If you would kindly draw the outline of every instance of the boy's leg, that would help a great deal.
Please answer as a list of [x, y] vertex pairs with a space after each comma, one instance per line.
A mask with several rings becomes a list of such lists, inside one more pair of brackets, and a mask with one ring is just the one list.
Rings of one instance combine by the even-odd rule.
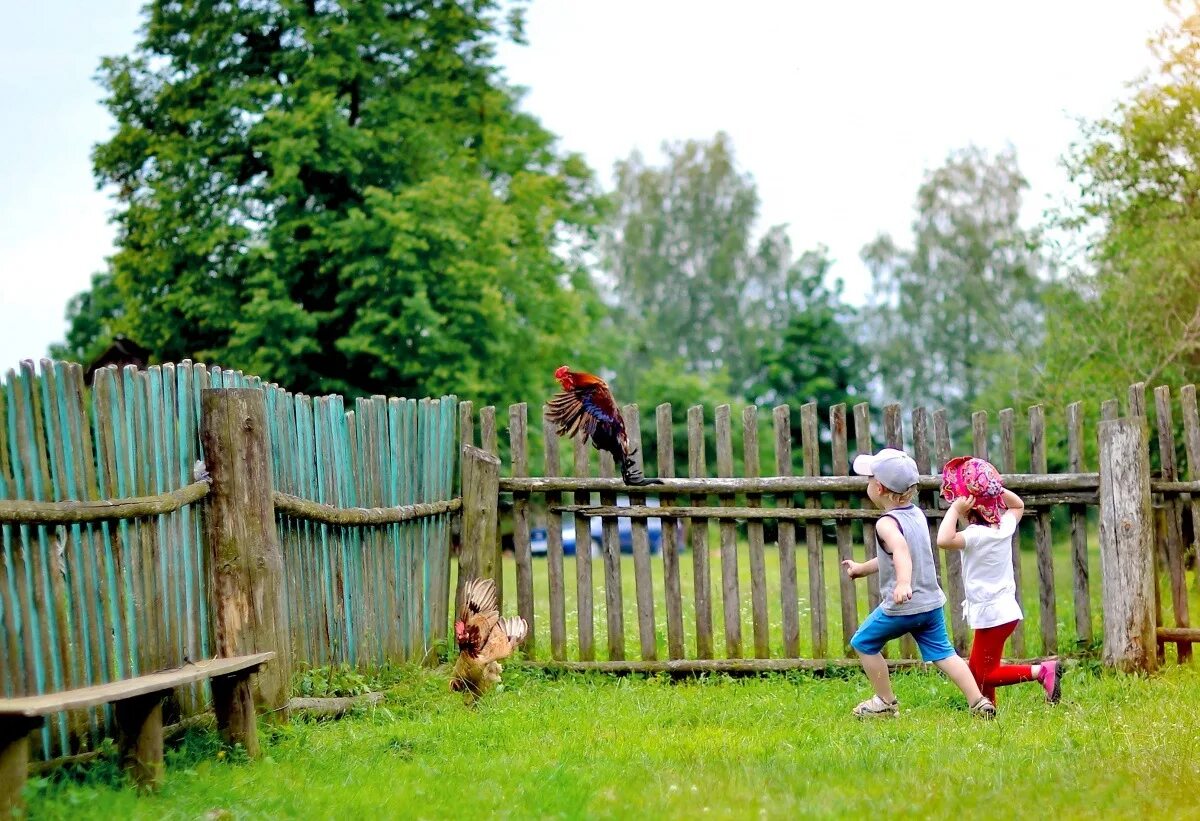
[[896, 700], [890, 684], [889, 669], [886, 660], [879, 652], [871, 655], [856, 650], [862, 663], [864, 671], [867, 675], [877, 696], [889, 704]]
[[934, 662], [934, 664], [956, 684], [967, 699], [969, 705], [975, 705], [983, 695], [966, 661], [956, 654]]
[[887, 704], [892, 705], [896, 700], [891, 687], [888, 666], [880, 651], [886, 642], [906, 632], [906, 624], [900, 620], [883, 613], [881, 608], [877, 607], [861, 624], [851, 640], [851, 645], [859, 656], [876, 696]]

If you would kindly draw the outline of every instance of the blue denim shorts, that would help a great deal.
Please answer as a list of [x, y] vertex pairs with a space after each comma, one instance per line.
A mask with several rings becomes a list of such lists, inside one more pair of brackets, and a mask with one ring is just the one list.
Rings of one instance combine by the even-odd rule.
[[896, 616], [885, 614], [881, 606], [875, 609], [859, 627], [851, 641], [851, 646], [856, 650], [867, 655], [878, 654], [887, 642], [907, 634], [911, 635], [919, 647], [922, 659], [927, 662], [936, 662], [954, 655], [955, 651], [949, 641], [944, 619], [943, 609], [939, 607], [923, 613]]

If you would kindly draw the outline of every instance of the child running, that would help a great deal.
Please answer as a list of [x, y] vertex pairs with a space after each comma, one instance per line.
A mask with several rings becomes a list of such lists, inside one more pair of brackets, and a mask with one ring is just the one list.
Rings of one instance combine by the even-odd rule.
[[[968, 665], [983, 695], [995, 703], [996, 687], [1034, 681], [1043, 685], [1048, 703], [1059, 703], [1063, 670], [1054, 659], [1031, 665], [1004, 665], [1001, 658], [1005, 642], [1024, 616], [1014, 595], [1016, 590], [1012, 560], [1012, 539], [1024, 511], [1024, 504], [1020, 497], [1002, 486], [999, 474], [988, 461], [970, 457], [959, 457], [947, 463], [943, 472], [943, 497], [952, 502], [938, 530], [937, 543], [940, 548], [962, 550], [963, 580], [966, 598], [962, 605], [965, 619], [974, 632]], [[956, 529], [960, 519], [966, 527], [960, 531]]]
[[887, 662], [880, 653], [886, 642], [909, 633], [918, 645], [923, 660], [934, 664], [964, 692], [972, 714], [985, 719], [995, 718], [995, 705], [982, 693], [966, 663], [955, 652], [948, 639], [943, 612], [946, 597], [938, 585], [928, 527], [924, 514], [912, 502], [920, 478], [915, 461], [901, 450], [885, 448], [874, 455], [858, 455], [852, 465], [856, 473], [871, 477], [866, 490], [872, 504], [886, 512], [876, 523], [876, 558], [862, 564], [847, 558], [841, 564], [851, 579], [879, 572], [881, 603], [861, 624], [851, 640], [876, 695], [854, 707], [853, 714], [861, 718], [898, 716], [900, 708], [891, 688]]

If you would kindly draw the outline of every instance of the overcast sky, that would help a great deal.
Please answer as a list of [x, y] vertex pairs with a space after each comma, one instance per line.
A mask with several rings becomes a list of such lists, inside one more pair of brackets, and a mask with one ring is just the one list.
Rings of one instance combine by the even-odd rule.
[[[858, 250], [881, 230], [906, 243], [915, 195], [924, 170], [941, 162], [949, 151], [973, 142], [994, 151], [1011, 142], [1032, 188], [1025, 213], [1029, 222], [1068, 191], [1058, 160], [1077, 133], [1076, 116], [1099, 117], [1126, 93], [1125, 84], [1152, 64], [1145, 38], [1168, 17], [1158, 0], [1010, 0], [1006, 2], [787, 2], [776, 0], [534, 0], [528, 16], [528, 47], [503, 47], [500, 58], [511, 81], [530, 89], [525, 104], [572, 150], [581, 151], [608, 185], [613, 163], [637, 147], [654, 159], [662, 142], [730, 133], [741, 167], [754, 175], [762, 203], [760, 228], [786, 222], [797, 250], [828, 244], [851, 300], [861, 301], [869, 285]], [[0, 30], [0, 369], [40, 356], [65, 333], [64, 307], [111, 253], [110, 199], [92, 183], [89, 151], [113, 129], [93, 78], [101, 56], [128, 52], [136, 42], [141, 0], [2, 0], [5, 23]]]

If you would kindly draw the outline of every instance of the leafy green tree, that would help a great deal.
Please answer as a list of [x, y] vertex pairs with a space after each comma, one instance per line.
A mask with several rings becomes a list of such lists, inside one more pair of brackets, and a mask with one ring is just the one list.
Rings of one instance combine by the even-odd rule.
[[162, 361], [192, 356], [248, 370], [305, 392], [424, 394], [454, 391], [479, 401], [510, 401], [544, 392], [553, 365], [581, 350], [600, 309], [584, 262], [601, 204], [589, 170], [578, 156], [564, 153], [536, 119], [518, 110], [519, 94], [505, 84], [493, 61], [499, 38], [521, 39], [521, 8], [493, 0], [402, 1], [244, 0], [216, 5], [196, 0], [151, 1], [143, 39], [132, 55], [104, 59], [99, 76], [118, 130], [93, 153], [96, 179], [116, 189], [118, 249], [93, 292], [72, 302], [69, 348], [82, 357], [109, 333], [121, 332], [150, 348]]
[[[757, 401], [770, 405], [816, 402], [824, 419], [832, 405], [843, 402], [852, 403], [861, 396], [865, 378], [867, 359], [855, 333], [856, 311], [842, 301], [842, 281], [830, 277], [831, 262], [824, 247], [805, 253], [787, 268], [787, 285], [768, 300], [768, 315], [778, 318], [760, 344], [757, 357], [760, 367], [754, 393]], [[784, 259], [791, 256], [789, 246]]]
[[1180, 385], [1200, 377], [1200, 139], [1200, 6], [1171, 2], [1176, 19], [1151, 41], [1161, 64], [1156, 71], [1141, 78], [1109, 116], [1084, 124], [1081, 137], [1066, 157], [1066, 165], [1078, 192], [1073, 202], [1057, 215], [1056, 227], [1073, 240], [1067, 250], [1070, 275], [1051, 293], [1046, 341], [1039, 354], [1040, 377], [1027, 387], [1058, 402], [1085, 401], [1088, 414], [1095, 417], [1100, 400], [1125, 397], [1127, 386], [1135, 382]]
[[899, 248], [890, 237], [883, 234], [862, 250], [862, 257], [874, 275], [874, 293], [868, 312], [867, 339], [879, 390], [887, 397], [912, 406], [923, 404], [947, 408], [953, 423], [963, 424], [977, 400], [1035, 344], [1041, 333], [1042, 262], [1036, 234], [1019, 225], [1022, 192], [1028, 187], [1011, 148], [992, 158], [973, 146], [951, 154], [944, 165], [928, 173], [918, 192], [912, 250]]
[[737, 392], [749, 383], [755, 342], [766, 320], [760, 310], [762, 295], [769, 287], [753, 264], [751, 234], [758, 210], [758, 196], [752, 178], [737, 169], [729, 136], [719, 133], [711, 142], [692, 141], [663, 147], [667, 157], [665, 167], [651, 167], [638, 152], [617, 164], [613, 216], [603, 244], [605, 267], [616, 282], [615, 330], [626, 343], [622, 370], [633, 379], [659, 359], [700, 374], [727, 373]]

